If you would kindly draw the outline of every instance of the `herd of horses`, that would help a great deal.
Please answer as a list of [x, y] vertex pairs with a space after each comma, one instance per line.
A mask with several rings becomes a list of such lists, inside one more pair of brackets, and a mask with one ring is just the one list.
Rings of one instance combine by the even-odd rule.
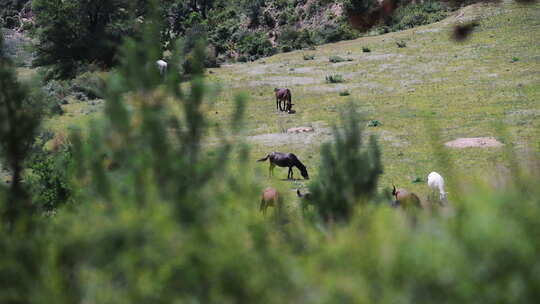
[[[269, 161], [269, 177], [273, 177], [273, 171], [276, 166], [288, 168], [288, 172], [287, 179], [294, 179], [293, 167], [297, 167], [304, 179], [309, 179], [309, 175], [306, 167], [298, 158], [294, 153], [271, 152], [263, 158], [256, 160], [259, 162]], [[396, 208], [411, 209], [422, 209], [421, 200], [416, 194], [405, 189], [397, 188], [393, 185], [392, 195], [393, 199], [391, 206]], [[274, 207], [279, 214], [281, 211], [283, 199], [279, 192], [274, 188], [268, 186], [263, 192], [259, 209], [265, 216], [268, 207]], [[286, 88], [275, 88], [274, 91], [276, 99], [276, 110], [294, 113], [292, 109], [292, 95], [290, 89]], [[444, 189], [444, 179], [438, 172], [431, 172], [427, 178], [428, 187], [433, 191], [439, 192], [439, 202], [443, 205], [447, 203], [447, 193]], [[311, 193], [302, 193], [297, 189], [297, 196], [301, 199], [308, 200], [312, 199]]]
[[[256, 161], [260, 162], [269, 161], [269, 177], [273, 176], [273, 171], [276, 166], [288, 168], [288, 172], [287, 179], [294, 179], [293, 166], [298, 169], [304, 179], [309, 179], [309, 175], [306, 167], [298, 158], [294, 153], [271, 152], [263, 158]], [[399, 189], [393, 184], [392, 195], [394, 199], [391, 204], [394, 207], [399, 207], [407, 209], [412, 208], [422, 208], [421, 201], [417, 195], [404, 189]], [[275, 188], [268, 187], [263, 192], [259, 210], [264, 214], [269, 206], [275, 207], [280, 212], [283, 201], [281, 196]], [[276, 110], [292, 114], [296, 112], [292, 109], [292, 95], [290, 89], [286, 88], [275, 88], [274, 92], [276, 100]], [[442, 176], [436, 172], [431, 172], [428, 176], [428, 187], [439, 192], [439, 201], [444, 204], [447, 201], [444, 189], [444, 180]], [[162, 77], [166, 77], [168, 63], [161, 59], [155, 62]], [[300, 199], [311, 200], [311, 193], [306, 193], [302, 194], [298, 189], [297, 194]]]

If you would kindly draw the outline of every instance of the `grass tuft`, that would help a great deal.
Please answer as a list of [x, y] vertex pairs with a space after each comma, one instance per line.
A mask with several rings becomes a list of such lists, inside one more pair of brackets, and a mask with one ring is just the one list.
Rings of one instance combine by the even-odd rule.
[[344, 82], [344, 80], [341, 74], [335, 74], [331, 75], [327, 75], [326, 78], [326, 83], [340, 83]]

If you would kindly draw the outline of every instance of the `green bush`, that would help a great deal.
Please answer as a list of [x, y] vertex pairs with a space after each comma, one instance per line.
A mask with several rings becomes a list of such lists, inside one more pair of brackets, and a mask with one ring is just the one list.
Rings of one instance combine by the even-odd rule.
[[291, 27], [285, 27], [281, 33], [278, 38], [278, 43], [289, 50], [307, 48], [314, 45], [311, 35], [310, 31], [304, 30], [299, 31]]
[[11, 29], [21, 26], [20, 21], [18, 17], [19, 12], [26, 6], [29, 4], [30, 0], [9, 0], [7, 1], [2, 1], [0, 4], [0, 27], [3, 27]]
[[71, 81], [71, 92], [80, 92], [90, 99], [104, 98], [105, 81], [102, 75], [98, 72], [96, 73], [86, 72], [81, 74]]
[[369, 14], [370, 14], [376, 10], [379, 6], [379, 2], [376, 0], [343, 0], [343, 4], [346, 11], [348, 15]]
[[131, 2], [124, 0], [108, 0], [86, 1], [81, 0], [67, 1], [36, 0], [32, 2], [36, 25], [39, 29], [37, 32], [38, 42], [36, 46], [36, 53], [37, 57], [35, 63], [40, 66], [47, 66], [52, 68], [51, 78], [71, 78], [76, 75], [78, 67], [94, 62], [106, 66], [112, 66], [115, 62], [118, 47], [126, 36], [134, 35], [136, 19], [131, 13], [138, 15], [137, 10], [145, 10], [144, 5], [138, 6], [133, 11]]
[[315, 55], [311, 54], [304, 54], [303, 57], [304, 60], [313, 60], [315, 59]]
[[315, 32], [313, 40], [318, 44], [329, 43], [337, 42], [343, 40], [349, 40], [354, 39], [358, 37], [358, 33], [357, 33], [346, 23], [342, 23], [340, 22], [336, 24], [326, 24]]
[[351, 93], [347, 90], [344, 90], [339, 92], [339, 96], [349, 96], [350, 94]]
[[397, 44], [398, 48], [405, 48], [407, 46], [406, 42], [401, 40], [402, 41], [396, 41], [396, 46]]
[[325, 79], [326, 81], [326, 83], [340, 83], [344, 82], [342, 75], [338, 74], [334, 74], [332, 75], [327, 75]]
[[69, 146], [59, 147], [60, 150], [56, 152], [44, 152], [42, 147], [38, 147], [36, 153], [33, 154], [26, 165], [30, 172], [25, 178], [25, 183], [27, 184], [30, 191], [34, 196], [33, 201], [42, 211], [50, 212], [55, 210], [68, 202], [72, 194], [72, 190], [68, 178], [68, 171], [72, 164], [72, 159]]
[[365, 53], [371, 52], [371, 49], [367, 47], [362, 47], [362, 51]]
[[261, 57], [269, 56], [275, 54], [276, 50], [268, 39], [264, 33], [255, 32], [253, 33], [246, 33], [240, 38], [239, 45], [239, 51], [243, 54], [249, 55], [251, 60], [255, 60]]
[[311, 202], [320, 216], [326, 221], [348, 221], [353, 215], [355, 206], [368, 203], [374, 198], [379, 176], [383, 173], [380, 151], [376, 139], [371, 136], [367, 148], [363, 146], [362, 131], [359, 125], [358, 114], [352, 105], [345, 111], [342, 115], [343, 129], [334, 128], [334, 142], [325, 144], [321, 148], [321, 163], [317, 179], [309, 186], [313, 198]]
[[343, 62], [347, 60], [339, 56], [335, 55], [329, 57], [329, 62], [334, 63]]
[[387, 22], [387, 25], [391, 27], [391, 31], [397, 31], [437, 22], [448, 16], [448, 10], [438, 1], [430, 0], [419, 3], [406, 5], [398, 8], [392, 16]]
[[377, 127], [382, 125], [382, 123], [380, 121], [376, 120], [370, 120], [367, 125], [369, 127]]

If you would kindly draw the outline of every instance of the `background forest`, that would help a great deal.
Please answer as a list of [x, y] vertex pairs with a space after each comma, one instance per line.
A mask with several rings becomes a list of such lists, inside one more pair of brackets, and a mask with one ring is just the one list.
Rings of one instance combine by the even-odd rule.
[[[0, 187], [0, 303], [411, 303], [502, 302], [535, 303], [540, 296], [540, 198], [540, 138], [532, 136], [527, 155], [509, 143], [500, 149], [505, 169], [495, 185], [456, 168], [455, 156], [441, 145], [442, 129], [426, 115], [422, 136], [430, 142], [430, 154], [447, 179], [451, 205], [442, 207], [436, 199], [425, 209], [392, 208], [389, 186], [380, 182], [388, 164], [384, 160], [381, 139], [367, 130], [361, 101], [354, 100], [341, 107], [329, 139], [316, 152], [319, 162], [305, 188], [311, 192], [311, 200], [294, 199], [286, 185], [276, 186], [284, 195], [286, 207], [281, 214], [272, 210], [264, 217], [258, 210], [262, 192], [270, 181], [255, 168], [252, 145], [245, 138], [245, 127], [252, 118], [250, 99], [256, 98], [230, 89], [231, 99], [219, 120], [212, 116], [222, 93], [207, 68], [229, 60], [248, 60], [369, 34], [388, 32], [434, 22], [446, 17], [456, 4], [431, 2], [399, 6], [387, 16], [376, 13], [381, 6], [367, 1], [137, 1], [80, 1], [38, 0], [3, 2], [2, 19], [9, 39], [0, 39], [0, 158], [3, 182]], [[58, 136], [49, 128], [75, 100], [99, 106], [100, 116], [91, 116], [86, 124], [69, 127], [66, 135]], [[528, 18], [504, 18], [505, 22], [526, 22], [533, 30], [538, 28], [538, 4], [511, 4], [510, 9]], [[503, 120], [494, 122], [500, 140], [511, 143], [509, 128]], [[30, 66], [23, 56], [33, 57], [40, 70], [33, 78], [24, 74]], [[170, 66], [163, 78], [153, 63], [165, 56]], [[525, 101], [538, 96], [538, 87], [525, 83]], [[12, 39], [21, 26], [35, 38]], [[338, 3], [344, 13], [330, 16]], [[362, 16], [357, 23], [349, 22], [349, 16]], [[462, 31], [473, 32], [474, 25], [466, 24]], [[299, 10], [316, 6], [312, 13]]]

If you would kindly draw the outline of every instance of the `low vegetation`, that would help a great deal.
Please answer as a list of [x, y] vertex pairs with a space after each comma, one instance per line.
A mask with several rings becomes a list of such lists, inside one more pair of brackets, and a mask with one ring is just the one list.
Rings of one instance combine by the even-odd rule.
[[344, 82], [343, 76], [340, 74], [333, 74], [331, 75], [327, 75], [325, 79], [326, 79], [326, 83], [340, 83]]
[[396, 46], [397, 44], [398, 48], [403, 48], [407, 47], [407, 43], [405, 41], [401, 40], [402, 41], [396, 41]]
[[329, 57], [329, 62], [334, 63], [342, 62], [346, 61], [346, 59], [339, 56], [334, 55]]
[[[534, 303], [539, 296], [540, 206], [540, 160], [538, 118], [540, 92], [533, 69], [539, 51], [529, 38], [539, 30], [540, 5], [505, 4], [486, 7], [476, 33], [459, 44], [448, 38], [448, 23], [318, 47], [313, 53], [318, 60], [305, 61], [301, 53], [278, 54], [256, 63], [236, 64], [206, 72], [203, 67], [209, 51], [202, 44], [191, 45], [189, 63], [173, 56], [166, 79], [161, 77], [153, 64], [162, 51], [156, 40], [161, 32], [158, 22], [144, 22], [137, 37], [125, 40], [118, 52], [118, 65], [106, 75], [88, 66], [72, 80], [49, 81], [50, 89], [17, 76], [15, 63], [0, 51], [0, 159], [9, 183], [0, 183], [0, 303], [38, 303], [54, 299], [55, 303], [388, 303], [478, 302], [483, 303]], [[308, 167], [311, 180], [283, 180], [286, 169], [277, 170], [275, 178], [268, 178], [267, 168], [254, 160], [271, 151], [295, 152]], [[454, 149], [442, 145], [447, 141], [472, 134], [498, 137], [504, 143], [502, 147]], [[448, 196], [448, 206], [426, 200], [426, 174], [434, 170], [444, 175]], [[276, 112], [273, 89], [285, 83], [291, 89], [296, 114]], [[263, 190], [270, 186], [278, 192], [284, 208], [268, 208], [266, 217], [259, 211]], [[392, 183], [417, 195], [423, 205], [408, 209], [393, 202], [407, 197], [392, 194]], [[65, 101], [66, 115], [47, 117], [46, 109], [51, 99]], [[321, 58], [348, 53], [356, 59], [349, 64], [335, 65]], [[78, 113], [104, 97], [104, 110], [89, 117]], [[278, 133], [294, 126], [308, 126], [312, 132], [303, 134]], [[327, 85], [320, 75], [337, 76], [347, 83]], [[196, 1], [202, 16], [211, 14], [208, 3]], [[363, 2], [348, 1], [349, 9], [371, 8]], [[172, 54], [185, 54], [182, 44], [172, 43]], [[355, 102], [335, 96], [345, 90], [355, 97]], [[407, 48], [396, 49], [395, 41], [407, 40]], [[468, 17], [476, 17], [467, 7], [462, 12]], [[374, 52], [361, 54], [367, 44]], [[263, 13], [259, 21], [272, 20]], [[520, 59], [510, 63], [510, 55]]]

